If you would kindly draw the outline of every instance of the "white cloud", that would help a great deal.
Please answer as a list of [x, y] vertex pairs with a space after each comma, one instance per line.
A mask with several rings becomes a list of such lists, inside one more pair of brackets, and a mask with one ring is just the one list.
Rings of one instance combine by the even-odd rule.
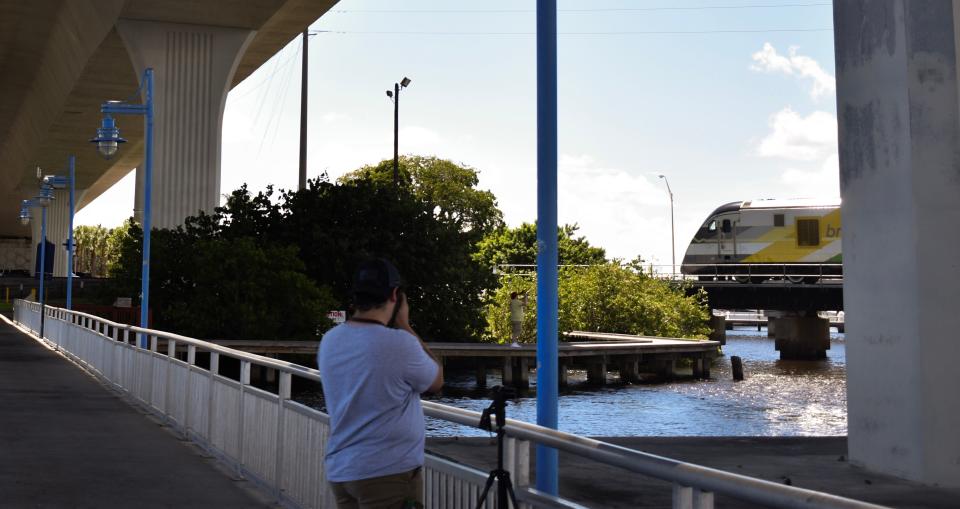
[[805, 170], [792, 168], [785, 171], [781, 176], [781, 180], [790, 190], [791, 197], [830, 198], [839, 196], [839, 162], [837, 153], [831, 153], [823, 162], [819, 169]]
[[812, 81], [810, 95], [814, 100], [830, 94], [834, 94], [836, 89], [835, 78], [824, 70], [817, 61], [810, 57], [798, 54], [797, 47], [789, 47], [787, 56], [779, 54], [775, 48], [769, 43], [765, 43], [762, 49], [752, 55], [753, 63], [750, 67], [752, 70], [770, 73], [781, 73], [800, 77]]
[[349, 115], [337, 112], [327, 112], [320, 116], [323, 123], [327, 124], [331, 124], [349, 120], [352, 118]]
[[559, 223], [578, 223], [581, 228], [579, 233], [587, 237], [591, 244], [604, 247], [609, 257], [631, 259], [640, 254], [646, 258], [669, 262], [670, 257], [669, 244], [670, 233], [669, 212], [670, 203], [666, 188], [656, 178], [618, 168], [605, 167], [587, 155], [560, 155], [558, 181]]
[[400, 152], [405, 154], [412, 153], [432, 153], [437, 150], [442, 138], [437, 132], [425, 127], [415, 126], [403, 126], [399, 131]]
[[771, 116], [769, 121], [770, 133], [762, 139], [757, 147], [757, 154], [763, 157], [772, 157], [808, 161], [816, 160], [837, 151], [837, 120], [833, 114], [823, 111], [816, 111], [806, 116], [802, 116], [791, 108], [787, 107]]

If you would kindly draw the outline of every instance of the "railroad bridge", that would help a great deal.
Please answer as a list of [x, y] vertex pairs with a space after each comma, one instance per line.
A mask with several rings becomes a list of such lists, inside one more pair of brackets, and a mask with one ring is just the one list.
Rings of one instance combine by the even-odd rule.
[[[690, 295], [702, 290], [706, 292], [711, 310], [757, 309], [768, 311], [768, 333], [775, 338], [775, 347], [781, 354], [781, 359], [801, 360], [825, 358], [830, 345], [829, 331], [830, 325], [828, 320], [818, 315], [819, 311], [844, 311], [842, 276], [823, 276], [826, 266], [810, 266], [808, 274], [790, 277], [769, 273], [732, 276], [699, 277], [695, 280], [689, 279], [681, 280]], [[714, 314], [711, 325], [713, 330], [711, 339], [723, 342], [726, 328], [725, 317]]]

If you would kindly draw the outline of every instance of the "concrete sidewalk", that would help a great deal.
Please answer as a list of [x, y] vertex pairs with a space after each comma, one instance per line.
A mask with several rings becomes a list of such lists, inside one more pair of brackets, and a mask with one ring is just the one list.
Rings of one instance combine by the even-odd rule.
[[[927, 509], [960, 507], [960, 489], [927, 486], [889, 476], [869, 472], [851, 465], [846, 460], [846, 437], [615, 437], [599, 439], [622, 446], [658, 455], [766, 480], [829, 493], [896, 508]], [[560, 457], [560, 495], [590, 507], [627, 508], [671, 508], [672, 489], [670, 484], [561, 452]], [[426, 448], [431, 452], [487, 470], [494, 468], [496, 459], [495, 440], [483, 438], [428, 438]], [[758, 507], [726, 497], [716, 496], [717, 509]]]
[[4, 321], [0, 321], [0, 508], [55, 508], [68, 507], [91, 508], [252, 508], [272, 507], [270, 500], [187, 442], [182, 441], [150, 416], [132, 407], [78, 367], [36, 342]]

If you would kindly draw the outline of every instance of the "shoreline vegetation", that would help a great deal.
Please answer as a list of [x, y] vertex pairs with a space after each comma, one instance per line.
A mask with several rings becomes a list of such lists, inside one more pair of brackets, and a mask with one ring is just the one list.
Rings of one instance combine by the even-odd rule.
[[[400, 158], [400, 185], [394, 188], [392, 159], [361, 168], [332, 181], [325, 174], [311, 180], [303, 191], [267, 190], [254, 194], [244, 185], [227, 196], [225, 204], [209, 214], [201, 212], [174, 229], [155, 229], [152, 234], [151, 297], [155, 327], [198, 338], [261, 339], [266, 338], [315, 340], [332, 325], [326, 311], [347, 309], [351, 275], [358, 260], [370, 257], [389, 257], [401, 270], [418, 332], [428, 341], [463, 341], [510, 342], [509, 293], [516, 290], [528, 293], [522, 342], [534, 342], [536, 314], [536, 273], [516, 266], [536, 264], [536, 225], [528, 222], [512, 228], [506, 225], [493, 193], [478, 189], [478, 170], [436, 157], [407, 156]], [[559, 227], [559, 331], [576, 330], [701, 339], [709, 333], [709, 311], [704, 294], [687, 295], [684, 288], [644, 273], [644, 260], [607, 260], [604, 249], [590, 244], [576, 224]], [[139, 290], [142, 231], [131, 217], [119, 228], [77, 227], [77, 249], [83, 267], [112, 281], [99, 292], [98, 303], [110, 304], [118, 297], [133, 297], [135, 306]]]

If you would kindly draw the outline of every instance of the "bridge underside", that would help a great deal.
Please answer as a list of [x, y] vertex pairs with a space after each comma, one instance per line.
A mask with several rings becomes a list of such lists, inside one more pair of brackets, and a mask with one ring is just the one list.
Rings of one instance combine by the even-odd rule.
[[[37, 194], [36, 167], [43, 167], [46, 173], [64, 173], [68, 155], [77, 155], [77, 208], [87, 205], [138, 165], [143, 159], [143, 119], [129, 116], [120, 120], [123, 135], [129, 141], [115, 160], [104, 161], [89, 142], [100, 122], [99, 104], [108, 99], [129, 99], [137, 88], [142, 66], [160, 67], [170, 56], [146, 46], [140, 33], [124, 33], [117, 27], [143, 25], [190, 27], [205, 34], [232, 31], [250, 35], [236, 51], [221, 50], [214, 36], [206, 54], [174, 63], [183, 68], [189, 64], [201, 75], [220, 72], [225, 79], [211, 81], [209, 89], [190, 91], [191, 101], [166, 101], [165, 115], [176, 115], [169, 110], [201, 109], [197, 98], [207, 97], [211, 107], [204, 109], [204, 123], [219, 125], [223, 96], [335, 4], [335, 0], [210, 0], [202, 2], [181, 0], [0, 0], [0, 239], [31, 238], [32, 230], [17, 221], [20, 201]], [[214, 171], [219, 182], [219, 137], [199, 147], [192, 145], [166, 146], [158, 139], [158, 150], [180, 153], [216, 153], [216, 158], [195, 157], [206, 165], [200, 172], [207, 181]], [[66, 225], [58, 225], [52, 216], [52, 240], [59, 245], [58, 232], [65, 234]], [[158, 79], [159, 96], [179, 93]], [[163, 181], [165, 169], [155, 164], [155, 177]], [[180, 82], [193, 82], [196, 76], [179, 75]], [[218, 71], [229, 58], [227, 71]], [[215, 202], [219, 189], [211, 193]], [[117, 211], [128, 216], [134, 211]]]
[[828, 311], [839, 311], [844, 310], [842, 283], [797, 284], [769, 282], [758, 284], [744, 284], [730, 281], [728, 282], [698, 282], [689, 287], [688, 294], [693, 294], [701, 288], [706, 291], [711, 309], [756, 309], [774, 311], [805, 312]]

